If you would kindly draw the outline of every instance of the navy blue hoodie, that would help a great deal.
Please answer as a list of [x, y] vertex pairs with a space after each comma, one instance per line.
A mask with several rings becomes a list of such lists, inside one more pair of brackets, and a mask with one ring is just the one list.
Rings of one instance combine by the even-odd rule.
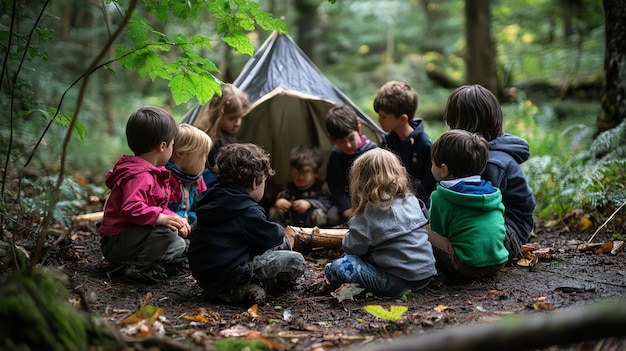
[[493, 185], [501, 190], [505, 207], [505, 222], [516, 231], [519, 238], [523, 243], [527, 242], [533, 227], [533, 213], [536, 203], [532, 190], [529, 186], [520, 165], [528, 159], [530, 155], [528, 143], [524, 139], [508, 134], [503, 135], [489, 142], [490, 150], [488, 164], [482, 175], [483, 179], [491, 181]]
[[198, 219], [189, 236], [190, 244], [188, 254], [190, 268], [199, 285], [203, 288], [221, 281], [234, 283], [250, 275], [248, 263], [253, 257], [282, 244], [285, 236], [284, 228], [278, 224], [267, 220], [264, 210], [249, 194], [244, 187], [236, 185], [222, 185], [218, 183], [210, 189], [198, 200], [197, 215]]
[[427, 202], [436, 185], [436, 181], [431, 172], [431, 160], [432, 142], [429, 136], [424, 131], [424, 124], [422, 118], [409, 121], [414, 131], [402, 141], [393, 130], [386, 134], [381, 145], [382, 148], [387, 148], [394, 153], [399, 156], [411, 179], [411, 185], [416, 194], [422, 201]]

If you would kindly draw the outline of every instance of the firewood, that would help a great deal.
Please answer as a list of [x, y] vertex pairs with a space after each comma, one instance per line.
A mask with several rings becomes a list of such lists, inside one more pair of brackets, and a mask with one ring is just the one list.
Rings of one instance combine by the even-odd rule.
[[286, 230], [286, 234], [294, 250], [304, 253], [308, 253], [315, 248], [324, 248], [330, 250], [341, 250], [343, 238], [348, 229], [342, 229], [310, 228], [297, 227], [287, 226]]

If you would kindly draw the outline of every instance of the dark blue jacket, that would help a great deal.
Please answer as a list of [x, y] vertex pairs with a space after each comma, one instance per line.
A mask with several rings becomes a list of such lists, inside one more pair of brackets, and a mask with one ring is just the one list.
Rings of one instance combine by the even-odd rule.
[[351, 208], [351, 202], [349, 192], [349, 171], [355, 159], [364, 153], [378, 146], [364, 135], [361, 135], [362, 143], [356, 152], [352, 155], [345, 154], [335, 145], [332, 147], [327, 166], [327, 172], [326, 181], [329, 187], [331, 194], [331, 203], [336, 206], [340, 213], [347, 209]]
[[311, 205], [310, 209], [304, 213], [298, 213], [295, 209], [291, 208], [284, 214], [285, 219], [289, 219], [289, 225], [302, 226], [306, 225], [306, 220], [310, 212], [315, 209], [320, 209], [326, 213], [331, 206], [330, 198], [328, 192], [324, 190], [324, 182], [318, 179], [312, 186], [307, 189], [301, 190], [296, 187], [293, 181], [288, 182], [285, 187], [285, 190], [278, 195], [278, 199], [285, 199], [291, 202], [298, 200], [307, 200]]
[[391, 131], [384, 136], [381, 147], [386, 148], [399, 156], [411, 179], [411, 186], [417, 197], [423, 201], [427, 202], [436, 185], [436, 181], [431, 172], [431, 160], [432, 142], [429, 136], [424, 131], [424, 123], [422, 119], [416, 119], [409, 122], [413, 128], [413, 132], [402, 141], [394, 131]]
[[198, 219], [189, 236], [190, 244], [188, 254], [190, 269], [201, 287], [212, 285], [218, 281], [237, 282], [250, 273], [248, 263], [253, 257], [282, 244], [285, 236], [284, 228], [278, 224], [267, 220], [264, 210], [248, 193], [245, 188], [235, 185], [224, 186], [218, 183], [204, 193], [198, 202], [197, 215]]
[[536, 201], [532, 190], [529, 186], [520, 165], [528, 159], [530, 155], [528, 143], [523, 139], [507, 133], [489, 142], [490, 148], [488, 164], [482, 175], [483, 179], [491, 181], [493, 185], [501, 190], [505, 207], [505, 222], [516, 231], [520, 240], [527, 242], [534, 223], [533, 216]]

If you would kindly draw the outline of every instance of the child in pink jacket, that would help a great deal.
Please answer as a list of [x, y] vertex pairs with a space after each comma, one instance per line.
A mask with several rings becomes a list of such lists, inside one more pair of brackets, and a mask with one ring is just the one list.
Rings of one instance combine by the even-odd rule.
[[106, 176], [106, 185], [112, 190], [105, 206], [103, 220], [99, 229], [101, 248], [104, 256], [112, 265], [124, 265], [124, 275], [131, 281], [147, 284], [156, 283], [168, 277], [160, 263], [181, 262], [185, 259], [186, 243], [184, 239], [190, 231], [188, 221], [167, 208], [169, 196], [171, 191], [169, 183], [171, 172], [164, 167], [172, 154], [174, 138], [178, 130], [178, 124], [169, 113], [157, 107], [143, 107], [131, 115], [126, 125], [126, 135], [129, 147], [135, 155], [122, 155], [113, 168]]

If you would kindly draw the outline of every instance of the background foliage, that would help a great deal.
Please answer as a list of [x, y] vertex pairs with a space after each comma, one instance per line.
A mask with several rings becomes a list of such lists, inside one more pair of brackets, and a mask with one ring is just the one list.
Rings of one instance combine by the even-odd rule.
[[[593, 141], [594, 123], [600, 107], [598, 82], [603, 72], [604, 24], [601, 0], [580, 0], [574, 8], [558, 0], [513, 0], [492, 2], [493, 30], [496, 39], [499, 80], [508, 94], [504, 105], [507, 131], [528, 139], [533, 157], [524, 167], [539, 202], [536, 214], [541, 218], [564, 218], [575, 209], [598, 210], [599, 218], [626, 199], [625, 178], [619, 171], [623, 165], [623, 151], [598, 152], [618, 130]], [[83, 105], [78, 132], [71, 141], [67, 164], [73, 182], [102, 185], [103, 176], [120, 154], [129, 152], [124, 135], [125, 121], [131, 112], [144, 105], [164, 106], [179, 120], [198, 100], [203, 103], [213, 94], [219, 81], [233, 81], [256, 47], [270, 34], [269, 28], [280, 28], [298, 39], [302, 0], [262, 0], [257, 2], [211, 1], [208, 11], [188, 6], [174, 7], [172, 12], [159, 10], [159, 2], [147, 1], [138, 9], [126, 36], [120, 39], [102, 67], [93, 73]], [[450, 0], [330, 1], [328, 2], [307, 1], [317, 20], [313, 33], [315, 47], [309, 54], [324, 74], [373, 118], [372, 99], [382, 83], [394, 79], [408, 81], [420, 95], [418, 117], [427, 118], [427, 131], [434, 141], [445, 128], [439, 117], [451, 88], [442, 85], [439, 76], [459, 85], [464, 82], [464, 31], [463, 2]], [[77, 97], [76, 83], [120, 20], [126, 2], [88, 2], [67, 0], [49, 3], [43, 13], [39, 13], [45, 1], [21, 2], [15, 41], [4, 61], [7, 66], [0, 102], [6, 111], [14, 111], [11, 128], [0, 128], [2, 161], [10, 165], [6, 185], [12, 192], [3, 201], [3, 212], [14, 202], [22, 177], [36, 182], [37, 178], [58, 172], [61, 143], [66, 130], [60, 119], [49, 125], [55, 107], [64, 112], [60, 117], [69, 118]], [[4, 48], [8, 47], [10, 5], [2, 6], [0, 38]], [[216, 80], [200, 80], [198, 70], [212, 71]], [[242, 7], [235, 17], [227, 9], [231, 6]], [[285, 21], [280, 23], [259, 10], [264, 10]], [[223, 36], [235, 27], [239, 36]], [[587, 86], [585, 90], [571, 90], [571, 86]], [[118, 62], [114, 55], [128, 55]], [[22, 50], [30, 39], [29, 51]], [[9, 79], [19, 70], [17, 79]], [[19, 98], [12, 102], [10, 93]], [[254, 22], [249, 14], [258, 15]], [[310, 43], [300, 39], [301, 46]]]

